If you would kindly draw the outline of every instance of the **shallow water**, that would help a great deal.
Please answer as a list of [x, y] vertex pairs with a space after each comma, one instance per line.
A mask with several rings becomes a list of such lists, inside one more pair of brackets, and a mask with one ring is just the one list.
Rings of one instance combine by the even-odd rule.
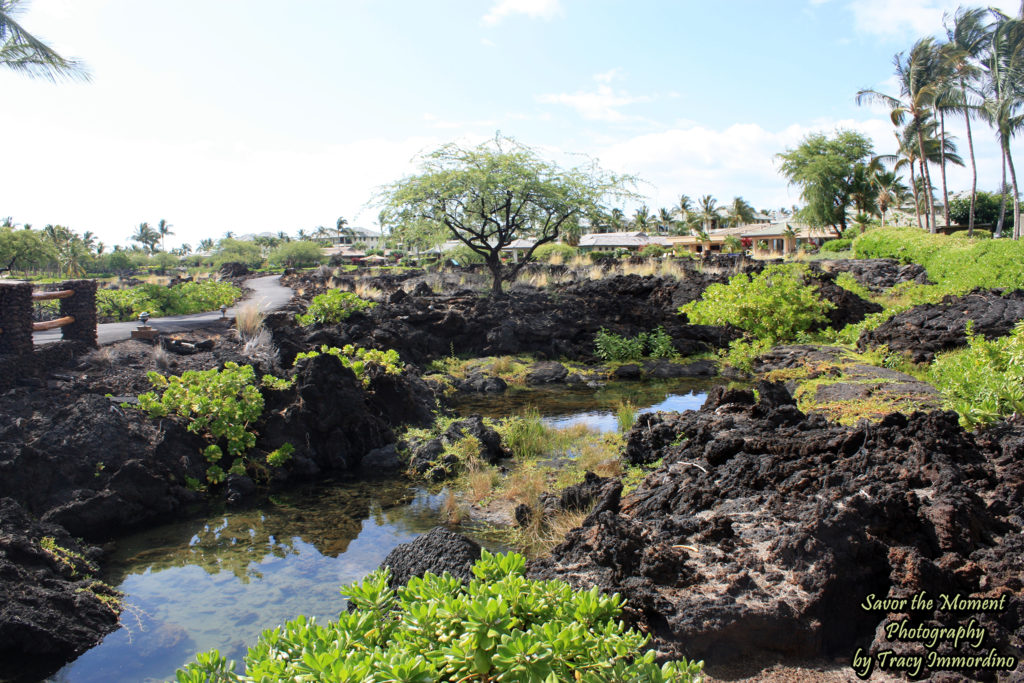
[[709, 389], [723, 382], [719, 380], [688, 379], [651, 382], [623, 382], [609, 383], [599, 387], [581, 386], [562, 386], [527, 389], [512, 388], [504, 394], [474, 396], [457, 403], [456, 410], [461, 414], [479, 414], [486, 417], [498, 418], [521, 413], [525, 410], [533, 408], [537, 410], [547, 425], [560, 428], [583, 424], [598, 432], [609, 432], [618, 430], [616, 410], [621, 403], [630, 402], [638, 407], [638, 412], [698, 410], [703, 404]]
[[[359, 580], [379, 565], [394, 546], [408, 542], [438, 524], [445, 491], [433, 494], [408, 482], [381, 481], [325, 484], [294, 489], [251, 509], [232, 509], [148, 530], [118, 540], [113, 554], [105, 562], [103, 579], [126, 594], [127, 609], [122, 617], [123, 627], [48, 680], [65, 683], [121, 683], [173, 679], [175, 670], [193, 660], [196, 653], [216, 648], [229, 659], [240, 661], [262, 631], [303, 614], [326, 622], [346, 607], [338, 586]], [[554, 427], [584, 422], [596, 430], [614, 431], [617, 427], [614, 411], [620, 401], [630, 400], [645, 411], [698, 409], [714, 382], [689, 380], [657, 383], [618, 383], [595, 389], [589, 387], [510, 391], [504, 395], [478, 398], [458, 405], [459, 413], [503, 417], [534, 407]]]

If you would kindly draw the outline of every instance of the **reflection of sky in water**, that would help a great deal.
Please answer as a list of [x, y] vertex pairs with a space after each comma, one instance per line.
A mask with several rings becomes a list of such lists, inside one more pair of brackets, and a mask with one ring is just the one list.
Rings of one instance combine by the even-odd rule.
[[[342, 518], [330, 511], [298, 511], [299, 499], [286, 505], [238, 512], [192, 523], [198, 532], [187, 538], [183, 533], [183, 523], [154, 531], [148, 548], [143, 534], [124, 540], [113, 561], [127, 574], [117, 587], [127, 595], [130, 607], [122, 618], [123, 627], [49, 680], [69, 683], [171, 680], [176, 669], [192, 660], [196, 652], [217, 648], [230, 659], [240, 661], [261, 631], [304, 614], [325, 621], [335, 618], [345, 605], [338, 586], [358, 580], [377, 567], [394, 546], [411, 540], [434, 525], [441, 497], [418, 492], [411, 502], [381, 510], [376, 504], [361, 521]], [[266, 531], [284, 523], [296, 524], [296, 517], [305, 537], [276, 538]], [[270, 549], [255, 558], [244, 537]], [[335, 557], [320, 552], [325, 549], [342, 549]]]
[[[104, 562], [105, 579], [127, 595], [128, 608], [122, 618], [123, 627], [48, 680], [61, 683], [120, 683], [173, 679], [175, 670], [193, 660], [196, 653], [216, 648], [229, 659], [240, 661], [262, 631], [304, 614], [325, 621], [333, 619], [345, 605], [338, 586], [358, 580], [377, 567], [396, 545], [407, 542], [436, 525], [443, 494], [429, 494], [406, 483], [366, 482], [304, 488], [274, 497], [263, 506], [169, 524], [118, 540], [114, 554]], [[613, 431], [617, 428], [614, 408], [626, 399], [648, 411], [698, 409], [712, 383], [687, 381], [656, 384], [619, 383], [597, 388], [556, 388], [485, 397], [461, 408], [461, 414], [477, 413], [497, 417], [521, 412], [527, 406], [536, 407], [549, 425], [561, 427], [583, 422], [599, 431]]]
[[[618, 430], [617, 416], [613, 410], [603, 410], [578, 413], [570, 415], [549, 416], [544, 418], [543, 422], [553, 428], [563, 428], [581, 424], [585, 424], [593, 430], [601, 432], [613, 432]], [[674, 411], [697, 410], [702, 406], [707, 396], [706, 392], [691, 392], [685, 395], [675, 394], [667, 396], [663, 401], [636, 411], [640, 413], [663, 411]]]

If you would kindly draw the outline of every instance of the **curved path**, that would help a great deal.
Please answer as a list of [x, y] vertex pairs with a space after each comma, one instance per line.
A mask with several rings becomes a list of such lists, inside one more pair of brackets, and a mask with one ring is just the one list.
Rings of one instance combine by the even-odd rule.
[[[242, 284], [250, 290], [238, 303], [226, 310], [227, 317], [233, 317], [238, 309], [247, 304], [255, 302], [264, 313], [279, 309], [288, 303], [294, 294], [293, 290], [280, 284], [280, 274], [249, 279]], [[149, 319], [149, 325], [164, 334], [181, 332], [206, 327], [222, 318], [220, 310], [203, 313]], [[137, 321], [98, 324], [98, 344], [103, 345], [129, 339], [132, 331], [141, 324]], [[61, 329], [33, 333], [33, 340], [36, 345], [59, 341], [61, 337]]]

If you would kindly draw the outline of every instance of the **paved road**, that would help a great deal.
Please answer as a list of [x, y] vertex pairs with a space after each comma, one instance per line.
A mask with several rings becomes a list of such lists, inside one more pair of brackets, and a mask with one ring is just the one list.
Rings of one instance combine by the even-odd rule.
[[[238, 308], [251, 302], [256, 302], [262, 311], [267, 312], [279, 309], [289, 302], [294, 293], [291, 289], [280, 284], [280, 275], [273, 275], [246, 280], [244, 284], [250, 291], [237, 304], [226, 311], [227, 317], [233, 317]], [[211, 312], [149, 319], [149, 325], [164, 334], [182, 332], [205, 327], [222, 318], [220, 310]], [[102, 345], [129, 339], [132, 331], [139, 326], [138, 320], [133, 322], [107, 323], [98, 325], [98, 343]], [[34, 344], [44, 344], [61, 340], [61, 329], [33, 333]]]

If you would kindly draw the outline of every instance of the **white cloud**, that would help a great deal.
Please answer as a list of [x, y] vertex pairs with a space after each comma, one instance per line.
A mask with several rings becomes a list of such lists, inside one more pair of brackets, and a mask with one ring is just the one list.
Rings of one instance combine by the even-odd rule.
[[594, 151], [603, 166], [616, 172], [634, 174], [651, 184], [640, 187], [641, 193], [648, 192], [647, 203], [654, 208], [674, 206], [681, 193], [694, 197], [709, 193], [724, 204], [736, 196], [742, 196], [759, 208], [777, 208], [799, 202], [799, 190], [787, 187], [787, 181], [778, 173], [776, 155], [796, 146], [808, 133], [820, 131], [830, 133], [840, 128], [859, 130], [874, 140], [878, 150], [891, 148], [891, 125], [883, 120], [862, 120], [819, 121], [809, 125], [793, 125], [773, 132], [753, 123], [738, 124], [722, 129], [690, 124], [655, 133], [641, 135], [607, 144]]
[[598, 84], [595, 90], [582, 90], [572, 93], [543, 94], [535, 97], [538, 102], [548, 104], [562, 104], [576, 110], [585, 119], [610, 122], [618, 122], [638, 118], [625, 115], [619, 109], [633, 104], [653, 101], [655, 98], [651, 96], [634, 96], [623, 90], [616, 91], [609, 83], [614, 80], [621, 77], [621, 69], [614, 68], [606, 72], [592, 76]]
[[[944, 33], [942, 22], [943, 13], [953, 14], [959, 6], [965, 4], [960, 0], [856, 0], [848, 3], [846, 8], [853, 14], [855, 27], [858, 32], [890, 38], [913, 38]], [[999, 8], [1012, 15], [1018, 11], [1020, 3], [1016, 0], [994, 0], [991, 5]]]
[[482, 19], [482, 23], [489, 26], [494, 26], [510, 15], [524, 14], [531, 18], [540, 18], [549, 20], [563, 13], [559, 0], [497, 0], [488, 12]]

